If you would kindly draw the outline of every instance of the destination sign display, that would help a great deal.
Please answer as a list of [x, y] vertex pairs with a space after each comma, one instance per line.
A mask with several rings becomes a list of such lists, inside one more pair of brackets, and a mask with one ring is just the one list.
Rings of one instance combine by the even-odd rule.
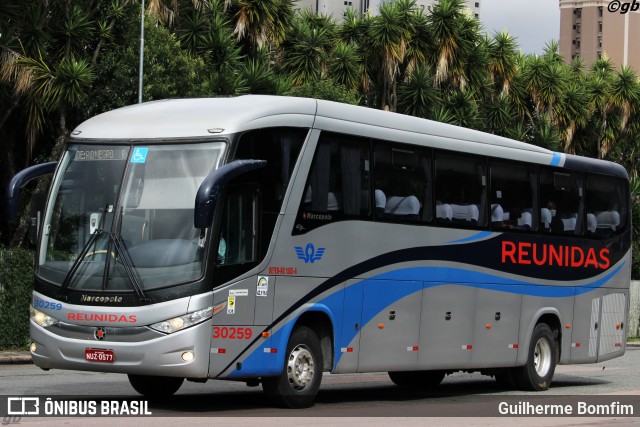
[[83, 148], [75, 150], [73, 161], [99, 161], [116, 160], [123, 161], [128, 158], [128, 149], [124, 148], [97, 148]]

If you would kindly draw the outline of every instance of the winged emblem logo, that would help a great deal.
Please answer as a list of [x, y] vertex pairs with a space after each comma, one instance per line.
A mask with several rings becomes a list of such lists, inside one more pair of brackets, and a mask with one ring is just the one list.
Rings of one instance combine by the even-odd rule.
[[326, 248], [316, 248], [312, 243], [308, 243], [304, 249], [300, 246], [296, 246], [295, 249], [298, 259], [302, 260], [306, 263], [313, 263], [320, 260], [323, 256]]

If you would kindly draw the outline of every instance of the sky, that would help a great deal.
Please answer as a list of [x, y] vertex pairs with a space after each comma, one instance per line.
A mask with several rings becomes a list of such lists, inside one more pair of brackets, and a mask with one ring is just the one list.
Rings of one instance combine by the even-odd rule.
[[481, 0], [480, 19], [485, 31], [492, 34], [506, 29], [515, 38], [517, 43], [524, 54], [537, 53], [542, 53], [546, 43], [552, 40], [559, 40], [559, 22], [560, 16], [558, 0]]

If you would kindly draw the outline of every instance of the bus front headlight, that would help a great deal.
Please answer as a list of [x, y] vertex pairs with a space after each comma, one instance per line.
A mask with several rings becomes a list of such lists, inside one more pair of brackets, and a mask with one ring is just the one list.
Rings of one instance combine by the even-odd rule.
[[149, 327], [160, 332], [170, 334], [185, 329], [203, 322], [212, 317], [213, 311], [213, 306], [187, 314], [150, 325]]
[[44, 313], [37, 310], [32, 306], [30, 306], [30, 316], [33, 321], [37, 324], [42, 327], [48, 327], [59, 323], [60, 321]]

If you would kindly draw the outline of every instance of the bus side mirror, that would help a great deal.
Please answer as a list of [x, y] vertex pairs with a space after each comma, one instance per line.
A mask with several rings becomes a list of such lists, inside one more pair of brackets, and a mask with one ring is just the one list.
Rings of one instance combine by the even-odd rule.
[[212, 224], [216, 205], [227, 184], [235, 178], [246, 173], [266, 166], [267, 162], [264, 160], [236, 160], [212, 171], [204, 180], [200, 186], [196, 195], [194, 211], [194, 228], [209, 228]]
[[35, 165], [18, 172], [11, 180], [7, 189], [7, 217], [9, 221], [15, 222], [18, 218], [18, 212], [20, 193], [20, 189], [32, 180], [42, 176], [54, 173], [57, 163], [58, 162], [49, 162], [46, 163]]

